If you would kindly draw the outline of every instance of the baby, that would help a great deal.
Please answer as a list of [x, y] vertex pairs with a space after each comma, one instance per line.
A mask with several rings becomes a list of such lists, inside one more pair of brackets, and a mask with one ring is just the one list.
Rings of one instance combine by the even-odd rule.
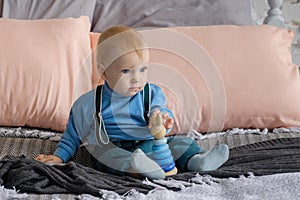
[[[148, 126], [152, 118], [161, 114], [162, 124], [169, 133], [173, 125], [173, 113], [165, 106], [167, 105], [165, 97], [160, 87], [147, 82], [149, 62], [149, 52], [143, 38], [140, 33], [135, 30], [125, 26], [114, 26], [104, 31], [99, 38], [97, 50], [97, 55], [98, 69], [102, 79], [105, 81], [104, 85], [83, 95], [75, 101], [71, 109], [67, 126], [65, 131], [53, 155], [37, 155], [36, 160], [47, 163], [47, 162], [58, 163], [66, 162], [72, 158], [82, 143], [87, 143], [87, 148], [94, 157], [95, 167], [99, 170], [108, 172], [114, 174], [122, 175], [126, 174], [131, 175], [138, 174], [153, 179], [161, 179], [165, 178], [165, 172], [151, 157], [154, 138]], [[182, 171], [205, 171], [217, 169], [228, 159], [229, 151], [228, 146], [224, 144], [216, 146], [209, 151], [200, 148], [196, 142], [191, 138], [184, 136], [178, 136], [174, 137], [168, 137], [167, 142], [175, 162], [177, 168]]]

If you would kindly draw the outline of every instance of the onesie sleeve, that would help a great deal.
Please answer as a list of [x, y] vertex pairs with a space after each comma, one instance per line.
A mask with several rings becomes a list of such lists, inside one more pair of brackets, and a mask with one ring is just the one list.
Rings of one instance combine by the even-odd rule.
[[58, 144], [54, 153], [54, 155], [58, 156], [59, 157], [65, 162], [66, 162], [72, 158], [75, 154], [78, 149], [79, 149], [81, 140], [80, 139], [80, 138], [75, 127], [72, 109], [69, 116], [69, 119], [66, 130], [64, 132], [61, 139]]
[[[160, 110], [160, 111], [162, 114], [167, 112], [168, 113], [170, 118], [174, 119], [174, 116], [171, 110], [167, 108], [167, 102], [164, 94], [161, 88], [160, 87], [153, 84], [150, 84], [151, 88], [151, 106], [150, 115], [156, 110]], [[167, 129], [167, 135], [171, 130], [172, 129]]]

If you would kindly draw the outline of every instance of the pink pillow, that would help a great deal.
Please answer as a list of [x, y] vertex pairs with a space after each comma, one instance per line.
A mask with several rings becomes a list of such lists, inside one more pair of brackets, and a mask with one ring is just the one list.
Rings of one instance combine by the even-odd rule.
[[98, 84], [103, 84], [104, 82], [105, 81], [101, 80], [99, 75], [97, 67], [96, 54], [96, 49], [98, 41], [99, 38], [101, 34], [96, 32], [92, 32], [91, 31], [90, 36], [91, 45], [92, 53], [92, 85], [94, 89]]
[[[0, 125], [7, 126], [30, 126], [35, 127], [48, 128], [59, 131], [63, 131], [66, 125], [71, 105], [78, 96], [91, 88], [90, 71], [83, 69], [83, 64], [87, 66], [91, 66], [91, 60], [86, 59], [91, 51], [89, 34], [90, 26], [88, 17], [41, 20], [26, 20], [0, 19], [0, 36], [1, 40], [0, 51]], [[89, 76], [89, 81], [83, 81], [82, 71], [85, 71]]]
[[150, 77], [150, 81], [160, 84], [164, 89], [168, 100], [169, 106], [175, 114], [176, 129], [172, 132], [185, 133], [192, 128], [200, 132], [219, 131], [236, 127], [245, 128], [262, 128], [289, 127], [293, 126], [300, 127], [300, 83], [298, 67], [292, 61], [290, 50], [293, 35], [291, 31], [274, 27], [269, 25], [257, 26], [237, 26], [226, 25], [222, 26], [181, 27], [162, 29], [145, 30], [141, 31], [152, 49], [150, 58], [152, 65]]

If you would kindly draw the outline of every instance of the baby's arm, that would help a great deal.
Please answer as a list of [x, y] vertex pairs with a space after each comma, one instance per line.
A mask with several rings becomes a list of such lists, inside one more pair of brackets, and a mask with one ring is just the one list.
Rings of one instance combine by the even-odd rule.
[[[164, 126], [167, 130], [166, 129], [167, 135], [171, 130], [172, 128], [174, 123], [173, 114], [171, 110], [167, 108], [167, 102], [164, 94], [160, 87], [159, 87], [152, 84], [151, 97], [151, 116], [154, 116], [159, 113], [160, 114], [162, 115], [162, 122]], [[151, 121], [149, 124], [151, 129]]]
[[80, 145], [80, 139], [75, 127], [73, 116], [71, 111], [69, 118], [69, 121], [67, 125], [67, 127], [60, 141], [57, 146], [55, 151], [53, 155], [49, 155], [41, 154], [36, 157], [35, 160], [46, 163], [46, 162], [57, 163], [67, 162], [68, 160], [72, 158], [78, 149]]

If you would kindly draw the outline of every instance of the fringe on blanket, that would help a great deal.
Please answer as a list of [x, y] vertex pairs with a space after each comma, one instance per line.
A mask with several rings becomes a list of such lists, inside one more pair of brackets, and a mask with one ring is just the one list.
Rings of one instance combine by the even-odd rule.
[[0, 186], [0, 198], [1, 200], [16, 199], [23, 199], [28, 198], [28, 194], [24, 193], [17, 193], [20, 192], [15, 189], [7, 189], [3, 187], [5, 186]]
[[61, 137], [62, 134], [58, 132], [42, 130], [34, 129], [29, 129], [18, 127], [19, 128], [7, 127], [0, 127], [0, 137], [8, 137], [27, 138], [32, 138], [49, 139], [53, 141], [59, 141]]
[[[184, 189], [188, 187], [191, 187], [197, 185], [201, 185], [205, 184], [207, 185], [211, 185], [214, 183], [219, 183], [220, 178], [216, 178], [209, 175], [202, 175], [196, 174], [195, 177], [191, 178], [188, 182], [186, 181], [181, 181], [170, 178], [166, 180], [153, 180], [151, 181], [146, 178], [142, 181], [143, 184], [148, 185], [154, 187], [154, 189], [150, 191], [146, 194], [140, 193], [134, 189], [130, 190], [126, 193], [124, 195], [120, 195], [115, 192], [106, 190], [101, 190], [98, 192], [102, 195], [102, 199], [107, 199], [124, 200], [135, 199], [133, 200], [139, 199], [139, 200], [143, 199], [147, 199], [147, 195], [150, 195], [156, 193], [160, 191], [165, 191], [166, 193], [171, 192], [175, 192], [170, 190], [170, 188], [177, 188], [178, 190], [179, 191]], [[100, 200], [100, 198], [88, 194], [78, 195], [78, 199], [83, 200]], [[238, 178], [243, 178], [245, 179], [254, 177], [253, 172], [251, 175], [251, 172], [249, 177], [246, 177], [242, 175]], [[237, 178], [233, 178], [231, 179], [235, 179]]]
[[117, 200], [125, 200], [134, 198], [135, 199], [143, 199], [140, 197], [144, 197], [146, 196], [142, 193], [140, 193], [134, 189], [129, 190], [129, 191], [122, 195], [119, 195], [118, 193], [111, 191], [100, 189], [99, 192], [102, 196], [101, 198], [97, 197], [87, 194], [78, 195], [78, 199], [81, 200], [101, 200], [105, 199], [110, 200], [110, 199]]
[[[50, 131], [35, 129], [29, 129], [18, 127], [19, 128], [7, 127], [0, 127], [0, 137], [11, 137], [28, 138], [32, 138], [49, 139], [52, 141], [59, 141], [60, 139], [62, 134], [58, 132]], [[189, 131], [187, 134], [189, 136], [199, 140], [219, 136], [231, 134], [231, 135], [236, 134], [266, 134], [271, 131], [266, 128], [262, 129], [248, 129], [234, 128], [229, 130], [220, 132], [213, 132], [205, 134], [202, 134], [194, 130]], [[300, 134], [300, 128], [295, 127], [291, 127], [289, 128], [276, 128], [272, 130], [272, 133], [286, 133], [299, 132]]]
[[300, 134], [300, 128], [296, 127], [292, 127], [288, 128], [276, 128], [271, 131], [266, 128], [262, 129], [250, 129], [234, 128], [226, 131], [220, 132], [214, 132], [203, 134], [200, 133], [195, 130], [193, 130], [189, 131], [187, 135], [197, 140], [203, 140], [201, 139], [211, 138], [224, 135], [246, 134], [266, 134], [269, 132], [276, 133], [294, 133], [296, 132]]

